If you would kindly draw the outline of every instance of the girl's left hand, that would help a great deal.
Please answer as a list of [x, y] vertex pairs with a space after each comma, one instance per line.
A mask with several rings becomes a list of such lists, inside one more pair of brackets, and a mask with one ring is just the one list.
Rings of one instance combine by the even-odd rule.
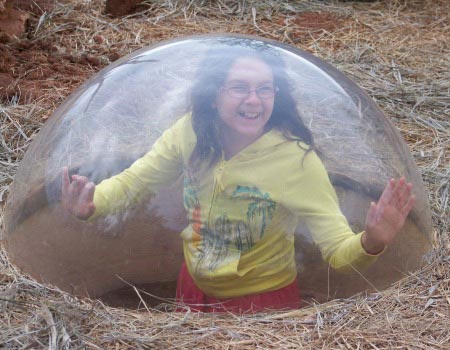
[[378, 202], [379, 203], [372, 202], [366, 217], [366, 228], [361, 240], [362, 245], [368, 254], [377, 254], [383, 251], [386, 246], [392, 242], [403, 226], [408, 215], [416, 201], [415, 196], [411, 194], [412, 184], [406, 182], [405, 176], [397, 180], [391, 179], [384, 190]]

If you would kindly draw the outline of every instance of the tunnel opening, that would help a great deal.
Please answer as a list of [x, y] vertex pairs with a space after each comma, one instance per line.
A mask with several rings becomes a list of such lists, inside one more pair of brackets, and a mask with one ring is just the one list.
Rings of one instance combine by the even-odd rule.
[[134, 286], [127, 286], [110, 291], [98, 297], [98, 299], [109, 306], [133, 310], [145, 310], [148, 308], [164, 311], [171, 311], [175, 298], [177, 282], [175, 281], [166, 281], [168, 282], [148, 283], [141, 284]]

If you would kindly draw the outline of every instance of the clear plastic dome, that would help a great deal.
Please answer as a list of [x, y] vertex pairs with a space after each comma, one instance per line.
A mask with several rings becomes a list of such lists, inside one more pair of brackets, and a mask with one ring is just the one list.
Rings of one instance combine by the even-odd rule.
[[[124, 288], [135, 285], [161, 297], [173, 297], [178, 273], [183, 259], [183, 249], [180, 234], [189, 224], [183, 204], [183, 176], [161, 187], [156, 194], [147, 194], [139, 201], [116, 212], [88, 221], [81, 221], [66, 213], [60, 206], [61, 169], [68, 165], [70, 173], [84, 175], [96, 184], [124, 170], [149, 150], [162, 133], [192, 110], [191, 97], [199, 70], [214, 69], [215, 55], [231, 55], [234, 51], [264, 52], [284, 62], [292, 97], [305, 124], [312, 131], [316, 149], [328, 172], [332, 184], [338, 195], [340, 207], [354, 232], [362, 231], [370, 202], [378, 199], [389, 178], [405, 175], [413, 185], [417, 201], [400, 235], [370, 267], [344, 274], [331, 270], [323, 259], [307, 228], [299, 224], [295, 232], [295, 259], [303, 298], [311, 297], [321, 301], [331, 298], [349, 296], [360, 291], [384, 288], [422, 264], [424, 254], [430, 250], [431, 218], [425, 190], [416, 166], [401, 136], [370, 98], [351, 81], [336, 69], [310, 54], [283, 44], [259, 38], [221, 35], [189, 37], [146, 48], [125, 57], [104, 69], [83, 85], [60, 106], [35, 139], [24, 158], [12, 185], [5, 215], [6, 228], [5, 245], [12, 261], [26, 272], [42, 281], [82, 296], [101, 297], [113, 304], [126, 304]], [[207, 83], [204, 90], [213, 89]]]

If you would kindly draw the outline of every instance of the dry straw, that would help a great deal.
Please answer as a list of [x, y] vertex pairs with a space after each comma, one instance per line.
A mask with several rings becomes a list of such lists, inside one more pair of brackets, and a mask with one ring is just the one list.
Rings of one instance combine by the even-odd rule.
[[[35, 42], [50, 40], [58, 48], [56, 53], [78, 58], [74, 65], [86, 59], [89, 64], [79, 65], [82, 75], [88, 76], [113, 59], [160, 40], [197, 33], [228, 32], [254, 34], [292, 44], [317, 55], [337, 67], [361, 86], [376, 101], [402, 133], [419, 167], [428, 190], [433, 215], [435, 238], [433, 256], [429, 265], [383, 292], [334, 301], [286, 313], [272, 313], [239, 317], [232, 315], [201, 315], [187, 311], [183, 313], [166, 312], [143, 305], [140, 312], [112, 308], [94, 300], [80, 300], [55, 288], [38, 283], [11, 266], [3, 250], [0, 256], [0, 347], [15, 349], [151, 349], [256, 349], [332, 349], [450, 349], [450, 259], [449, 228], [450, 128], [449, 63], [450, 3], [445, 0], [387, 1], [362, 2], [340, 1], [226, 1], [198, 1], [188, 0], [143, 1], [142, 11], [127, 17], [112, 19], [102, 14], [102, 1], [80, 1], [61, 2], [30, 29], [30, 36], [19, 40]], [[0, 106], [1, 133], [0, 148], [0, 201], [4, 204], [10, 182], [31, 139], [55, 108], [76, 86], [68, 83], [50, 86], [44, 94], [20, 104], [14, 96]]]

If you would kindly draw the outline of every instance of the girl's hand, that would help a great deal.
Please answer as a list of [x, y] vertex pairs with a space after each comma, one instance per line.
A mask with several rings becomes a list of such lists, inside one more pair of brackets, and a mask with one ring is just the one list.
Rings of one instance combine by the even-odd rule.
[[95, 206], [93, 201], [95, 189], [95, 184], [89, 181], [87, 177], [72, 174], [71, 181], [68, 174], [68, 168], [64, 166], [62, 174], [62, 185], [61, 200], [63, 208], [81, 220], [87, 220], [95, 211]]
[[378, 202], [379, 203], [372, 202], [366, 217], [366, 226], [365, 231], [361, 239], [362, 245], [368, 254], [378, 254], [389, 244], [393, 241], [396, 236], [403, 226], [408, 215], [416, 201], [415, 195], [411, 195], [412, 184], [406, 182], [405, 176], [397, 180], [391, 179], [384, 190]]

